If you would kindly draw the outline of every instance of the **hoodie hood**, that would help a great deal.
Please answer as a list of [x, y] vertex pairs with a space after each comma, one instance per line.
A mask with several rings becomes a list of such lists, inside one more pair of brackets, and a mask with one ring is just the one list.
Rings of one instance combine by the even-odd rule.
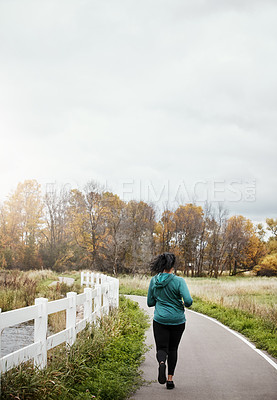
[[154, 287], [157, 288], [162, 288], [166, 286], [174, 277], [174, 274], [168, 273], [161, 273], [157, 275], [154, 283]]

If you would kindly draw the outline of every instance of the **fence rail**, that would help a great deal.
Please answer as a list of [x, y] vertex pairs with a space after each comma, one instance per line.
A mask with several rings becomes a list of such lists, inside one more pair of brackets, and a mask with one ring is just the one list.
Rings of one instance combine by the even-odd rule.
[[[109, 277], [102, 274], [87, 273], [81, 272], [81, 286], [86, 285], [84, 292], [78, 295], [74, 292], [69, 292], [65, 298], [49, 302], [47, 298], [39, 298], [35, 299], [35, 305], [5, 312], [0, 312], [0, 351], [1, 349], [1, 334], [3, 329], [15, 325], [32, 320], [34, 320], [34, 343], [31, 344], [0, 358], [0, 372], [3, 373], [23, 362], [33, 359], [36, 366], [41, 369], [47, 365], [47, 351], [65, 342], [70, 346], [74, 343], [77, 334], [85, 328], [87, 323], [92, 323], [96, 322], [97, 318], [104, 314], [108, 314], [110, 307], [118, 307], [119, 297], [119, 281], [115, 278]], [[48, 315], [66, 310], [66, 329], [47, 337], [48, 319]], [[77, 322], [76, 317], [78, 306], [83, 306], [83, 318]]]

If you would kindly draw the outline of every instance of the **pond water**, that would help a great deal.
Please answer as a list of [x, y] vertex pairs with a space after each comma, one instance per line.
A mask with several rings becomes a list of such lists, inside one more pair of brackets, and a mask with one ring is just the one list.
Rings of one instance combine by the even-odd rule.
[[26, 322], [28, 323], [23, 323], [9, 327], [3, 329], [1, 337], [1, 355], [2, 357], [19, 349], [28, 345], [32, 344], [34, 341], [34, 322]]

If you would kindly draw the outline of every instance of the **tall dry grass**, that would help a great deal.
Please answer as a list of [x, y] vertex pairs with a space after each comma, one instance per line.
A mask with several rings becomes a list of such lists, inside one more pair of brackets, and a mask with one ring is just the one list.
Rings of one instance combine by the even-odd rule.
[[214, 302], [223, 306], [235, 308], [243, 310], [255, 315], [271, 321], [277, 325], [277, 278], [257, 277], [247, 277], [242, 278], [227, 278], [215, 280], [216, 279], [194, 279], [190, 278], [186, 279], [189, 288], [192, 296], [197, 296], [206, 301]]
[[139, 289], [143, 290], [147, 290], [151, 279], [151, 277], [144, 275], [123, 275], [119, 277], [120, 285], [122, 287], [131, 288], [129, 289], [135, 290]]
[[33, 304], [37, 289], [38, 280], [31, 276], [31, 277], [20, 271], [17, 270], [13, 271], [6, 271], [0, 273], [0, 307], [4, 312], [9, 310], [27, 306]]

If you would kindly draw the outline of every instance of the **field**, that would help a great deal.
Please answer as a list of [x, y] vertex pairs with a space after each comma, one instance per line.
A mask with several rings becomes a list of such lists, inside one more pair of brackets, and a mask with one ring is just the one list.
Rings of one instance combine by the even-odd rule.
[[[277, 278], [257, 277], [225, 277], [220, 279], [206, 278], [185, 278], [192, 297], [196, 297], [208, 302], [212, 302], [224, 306], [239, 309], [250, 313], [272, 322], [277, 325]], [[126, 292], [131, 291], [141, 295], [146, 295], [149, 283], [151, 278], [146, 276], [137, 276], [133, 277], [127, 276], [121, 276], [120, 281], [121, 292]]]
[[205, 301], [212, 302], [223, 306], [241, 310], [248, 312], [265, 320], [270, 321], [277, 326], [277, 278], [255, 277], [227, 278], [216, 279], [190, 279], [186, 281], [193, 296], [196, 296]]

